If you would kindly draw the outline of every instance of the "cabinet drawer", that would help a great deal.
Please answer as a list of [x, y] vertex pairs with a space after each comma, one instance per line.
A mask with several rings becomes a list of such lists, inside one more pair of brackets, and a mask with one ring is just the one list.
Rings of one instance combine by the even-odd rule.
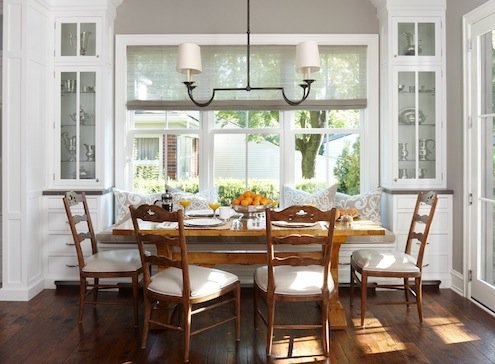
[[[65, 211], [63, 201], [63, 197], [61, 194], [60, 196], [48, 197], [46, 199], [46, 205], [49, 210], [58, 209], [59, 209], [65, 213]], [[91, 210], [96, 210], [98, 206], [97, 198], [93, 196], [88, 196], [87, 194], [86, 199], [88, 204], [88, 208]]]
[[[47, 236], [47, 240], [45, 246], [45, 251], [49, 254], [55, 253], [68, 254], [76, 254], [76, 250], [72, 236], [68, 234], [52, 234]], [[83, 253], [88, 256], [91, 252], [91, 244], [89, 240], [88, 240], [83, 243]]]
[[76, 256], [48, 256], [47, 276], [58, 279], [79, 279], [79, 269], [77, 265], [77, 260]]
[[[70, 233], [70, 228], [67, 216], [65, 212], [59, 212], [49, 211], [47, 215], [48, 231], [50, 233], [59, 233], [66, 234]], [[98, 221], [97, 213], [94, 212], [90, 212], [92, 221]], [[85, 232], [87, 231], [85, 223], [81, 223], [80, 231]]]
[[[432, 224], [430, 228], [430, 233], [448, 234], [451, 226], [451, 214], [447, 211], [437, 210], [433, 218]], [[408, 233], [412, 218], [413, 211], [397, 211], [397, 228], [395, 232], [398, 236], [401, 233]]]
[[[451, 242], [448, 235], [444, 234], [434, 234], [430, 233], [428, 239], [428, 243], [425, 249], [425, 255], [434, 254], [446, 254], [451, 250], [449, 245]], [[407, 237], [407, 234], [401, 234], [397, 236], [397, 246], [399, 251], [404, 251]], [[412, 252], [414, 256], [419, 249], [419, 245], [417, 242], [413, 242]]]
[[[397, 209], [402, 209], [413, 210], [417, 199], [417, 195], [405, 195], [399, 197], [396, 199]], [[436, 211], [443, 209], [450, 209], [450, 196], [443, 195], [439, 195]]]

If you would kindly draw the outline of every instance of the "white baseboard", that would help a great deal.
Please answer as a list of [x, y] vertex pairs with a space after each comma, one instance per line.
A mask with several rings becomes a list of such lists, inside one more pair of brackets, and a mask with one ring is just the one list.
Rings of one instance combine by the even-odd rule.
[[28, 301], [32, 299], [44, 289], [44, 280], [40, 280], [28, 288], [18, 287], [2, 287], [0, 290], [0, 301]]
[[461, 296], [465, 297], [464, 286], [464, 275], [461, 273], [455, 270], [451, 270], [451, 286], [450, 288]]

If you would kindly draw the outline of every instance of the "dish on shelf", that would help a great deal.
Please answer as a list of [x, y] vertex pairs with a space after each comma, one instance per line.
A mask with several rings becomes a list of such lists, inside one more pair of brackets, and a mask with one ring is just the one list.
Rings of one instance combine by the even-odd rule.
[[[405, 108], [400, 111], [399, 116], [399, 122], [403, 124], [409, 124], [407, 125], [415, 124], [416, 120], [416, 109], [412, 108]], [[418, 123], [420, 124], [424, 123], [425, 119], [424, 113], [420, 110], [418, 110]]]

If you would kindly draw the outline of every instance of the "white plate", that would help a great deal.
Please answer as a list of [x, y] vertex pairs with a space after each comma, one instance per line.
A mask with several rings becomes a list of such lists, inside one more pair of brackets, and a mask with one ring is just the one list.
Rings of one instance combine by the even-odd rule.
[[[186, 210], [186, 215], [192, 217], [211, 217], [213, 214], [213, 210], [209, 209], [202, 209], [198, 210]], [[218, 209], [216, 212], [216, 215], [218, 215]]]
[[192, 219], [184, 221], [184, 225], [190, 227], [211, 227], [220, 226], [225, 224], [225, 222], [221, 220], [213, 218], [199, 218], [197, 219]]
[[273, 220], [272, 225], [280, 227], [300, 228], [306, 228], [315, 226], [317, 224], [316, 222], [312, 223], [306, 223], [292, 222], [278, 221], [274, 221]]

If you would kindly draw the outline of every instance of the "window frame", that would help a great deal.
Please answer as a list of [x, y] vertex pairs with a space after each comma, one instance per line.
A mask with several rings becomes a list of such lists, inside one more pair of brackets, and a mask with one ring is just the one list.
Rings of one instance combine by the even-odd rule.
[[[367, 47], [367, 108], [362, 110], [361, 127], [361, 157], [361, 193], [368, 192], [380, 186], [379, 169], [379, 51], [378, 34], [259, 34], [251, 36], [251, 44], [266, 44], [295, 45], [300, 42], [313, 40], [322, 45], [363, 45]], [[131, 114], [126, 108], [127, 98], [127, 46], [140, 45], [176, 45], [183, 42], [192, 42], [201, 45], [245, 45], [245, 35], [217, 34], [163, 35], [137, 34], [116, 35], [115, 62], [115, 187], [128, 190], [133, 190], [132, 173], [132, 151]], [[208, 157], [201, 159], [199, 169], [199, 182], [201, 190], [213, 187], [213, 159], [208, 156], [213, 156], [213, 137], [211, 131], [214, 126], [214, 120], [213, 111], [200, 111], [200, 123], [205, 126], [199, 128], [200, 148], [200, 154]], [[291, 173], [294, 164], [290, 157], [281, 159], [281, 186], [294, 183]], [[288, 141], [294, 131], [287, 127], [281, 126], [281, 140]], [[291, 155], [292, 151], [288, 151], [290, 143], [284, 142], [281, 146], [281, 152], [285, 156]], [[284, 114], [293, 111], [281, 111], [281, 122], [285, 123], [289, 115]], [[300, 108], [304, 109], [303, 103]]]

